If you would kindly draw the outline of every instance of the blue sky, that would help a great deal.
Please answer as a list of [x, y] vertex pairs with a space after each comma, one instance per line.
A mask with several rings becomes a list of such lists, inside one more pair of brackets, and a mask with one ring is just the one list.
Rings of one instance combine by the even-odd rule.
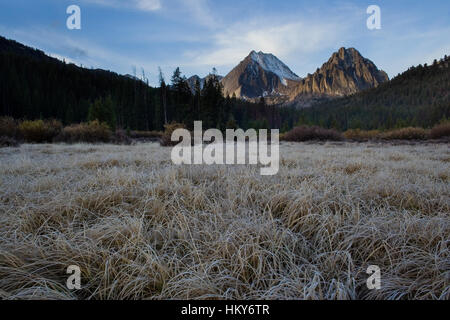
[[[197, 74], [204, 77], [214, 66], [224, 76], [252, 50], [275, 54], [300, 76], [312, 73], [326, 61], [334, 51], [343, 46], [354, 47], [392, 77], [414, 65], [431, 62], [435, 59], [450, 54], [450, 0], [415, 1], [409, 0], [366, 1], [240, 0], [69, 0], [0, 0], [0, 35], [43, 50], [49, 54], [83, 66], [107, 69], [123, 74], [132, 73], [134, 65], [139, 72], [144, 69], [152, 85], [157, 84], [157, 70], [160, 65], [168, 79], [178, 65], [186, 76]], [[82, 30], [68, 30], [66, 26], [66, 8], [73, 3], [81, 7]], [[366, 21], [369, 16], [366, 12], [367, 7], [374, 4], [381, 8], [382, 30], [367, 30]]]

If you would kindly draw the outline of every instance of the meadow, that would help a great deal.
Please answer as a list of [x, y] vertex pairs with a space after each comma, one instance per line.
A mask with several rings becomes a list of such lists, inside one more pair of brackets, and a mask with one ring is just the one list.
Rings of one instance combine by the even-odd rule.
[[[245, 165], [227, 166], [174, 166], [170, 158], [171, 149], [152, 143], [123, 146], [104, 144], [28, 144], [0, 149], [0, 299], [443, 299], [450, 300], [450, 149], [448, 144], [421, 143], [410, 145], [393, 145], [386, 143], [350, 143], [346, 142], [308, 143], [282, 142], [280, 148], [280, 170], [276, 176], [261, 176], [258, 166]], [[82, 290], [71, 291], [66, 286], [68, 265], [80, 266]], [[369, 290], [366, 285], [368, 265], [378, 265], [381, 270], [381, 290]]]

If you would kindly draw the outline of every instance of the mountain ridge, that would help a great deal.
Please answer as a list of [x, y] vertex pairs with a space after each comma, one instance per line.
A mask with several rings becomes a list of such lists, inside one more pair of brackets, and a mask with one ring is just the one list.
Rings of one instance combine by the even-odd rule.
[[[177, 91], [176, 87], [153, 88], [140, 81], [105, 70], [84, 68], [47, 56], [43, 52], [0, 37], [0, 115], [21, 119], [60, 119], [66, 124], [88, 121], [89, 104], [109, 96], [113, 99], [117, 127], [135, 130], [163, 130], [164, 124], [174, 121], [190, 126], [194, 120], [204, 121], [206, 127], [228, 128], [229, 124], [245, 129], [252, 128], [279, 128], [286, 131], [298, 124], [317, 125], [344, 131], [348, 129], [388, 129], [396, 127], [415, 126], [430, 127], [442, 120], [450, 118], [450, 79], [449, 57], [434, 61], [433, 66], [417, 66], [376, 87], [329, 100], [316, 95], [315, 100], [325, 99], [318, 105], [301, 109], [289, 105], [282, 107], [237, 99], [225, 99], [217, 80], [196, 96]], [[322, 70], [345, 70], [349, 67], [337, 53]], [[353, 65], [350, 49], [347, 64]], [[286, 80], [298, 84], [312, 75], [299, 81]], [[370, 79], [380, 82], [374, 73]], [[305, 100], [311, 101], [311, 97], [304, 94]], [[358, 78], [356, 67], [353, 78]], [[364, 80], [364, 69], [359, 74]], [[327, 82], [328, 87], [333, 88], [333, 83]], [[365, 66], [370, 64], [361, 58]], [[300, 101], [301, 106], [305, 106], [305, 101]], [[334, 89], [340, 90], [336, 82]], [[279, 81], [279, 76], [272, 74]], [[381, 70], [379, 76], [384, 77]], [[322, 72], [324, 79], [327, 74]], [[280, 88], [287, 88], [281, 84]]]
[[269, 104], [295, 104], [301, 106], [309, 106], [316, 100], [340, 97], [378, 86], [389, 80], [388, 74], [377, 67], [372, 61], [364, 57], [354, 48], [342, 48], [333, 53], [327, 62], [326, 62], [312, 74], [308, 74], [305, 78], [298, 77], [291, 69], [273, 54], [253, 51], [223, 78], [221, 82], [224, 88], [224, 96], [234, 96], [246, 100], [254, 101], [264, 97]]

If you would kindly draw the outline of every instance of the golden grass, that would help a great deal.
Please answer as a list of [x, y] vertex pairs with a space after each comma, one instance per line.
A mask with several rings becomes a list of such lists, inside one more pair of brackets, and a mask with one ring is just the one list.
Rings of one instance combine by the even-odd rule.
[[[7, 299], [353, 299], [450, 299], [450, 198], [448, 157], [450, 153], [447, 145], [394, 146], [370, 144], [323, 145], [282, 143], [279, 175], [259, 176], [259, 168], [251, 166], [173, 166], [170, 160], [170, 148], [163, 148], [155, 143], [131, 146], [95, 145], [24, 145], [19, 148], [0, 148], [0, 298]], [[70, 291], [65, 286], [67, 265], [79, 265], [82, 272], [82, 291]], [[365, 272], [369, 264], [381, 267], [382, 290], [369, 291], [365, 284], [368, 276]]]

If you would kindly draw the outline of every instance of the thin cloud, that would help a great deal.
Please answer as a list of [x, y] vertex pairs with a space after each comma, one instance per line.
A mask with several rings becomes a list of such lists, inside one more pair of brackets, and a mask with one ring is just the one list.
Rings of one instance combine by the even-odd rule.
[[84, 2], [92, 3], [116, 8], [133, 8], [138, 10], [151, 12], [159, 10], [162, 7], [161, 0], [84, 0]]
[[196, 23], [207, 27], [214, 28], [218, 26], [217, 19], [213, 15], [209, 7], [209, 4], [207, 0], [184, 0], [180, 3], [185, 7]]
[[226, 25], [222, 25], [220, 29], [211, 30], [205, 40], [204, 46], [198, 49], [188, 49], [183, 52], [184, 65], [191, 68], [197, 68], [203, 70], [214, 66], [226, 71], [230, 70], [253, 50], [274, 54], [289, 66], [295, 72], [300, 75], [305, 75], [309, 72], [313, 72], [317, 67], [318, 55], [322, 63], [331, 53], [342, 46], [353, 46], [354, 40], [360, 36], [361, 30], [354, 26], [365, 25], [366, 13], [361, 6], [351, 5], [345, 6], [334, 7], [309, 8], [300, 13], [266, 13], [262, 16], [254, 16], [250, 19], [243, 17]]
[[[119, 53], [98, 45], [90, 41], [79, 39], [75, 39], [66, 35], [43, 28], [35, 27], [32, 32], [24, 29], [8, 29], [0, 26], [0, 31], [4, 34], [9, 35], [20, 42], [33, 47], [37, 47], [46, 52], [59, 59], [64, 59], [73, 63], [87, 67], [110, 69], [112, 65], [125, 72], [131, 70], [134, 65], [147, 70], [156, 70], [157, 63], [152, 64], [151, 61], [144, 61], [138, 58], [132, 57], [131, 55]], [[113, 71], [120, 72], [117, 69]]]
[[274, 54], [282, 59], [296, 58], [300, 59], [304, 56], [326, 48], [334, 48], [338, 43], [342, 41], [342, 36], [349, 27], [346, 25], [335, 23], [325, 23], [321, 21], [306, 21], [284, 22], [274, 23], [272, 19], [271, 26], [268, 27], [265, 19], [248, 23], [239, 23], [231, 26], [223, 31], [221, 31], [212, 36], [212, 46], [201, 51], [189, 51], [185, 52], [185, 57], [191, 60], [191, 64], [198, 65], [210, 65], [221, 66], [234, 65], [243, 59], [252, 50], [261, 51]]

